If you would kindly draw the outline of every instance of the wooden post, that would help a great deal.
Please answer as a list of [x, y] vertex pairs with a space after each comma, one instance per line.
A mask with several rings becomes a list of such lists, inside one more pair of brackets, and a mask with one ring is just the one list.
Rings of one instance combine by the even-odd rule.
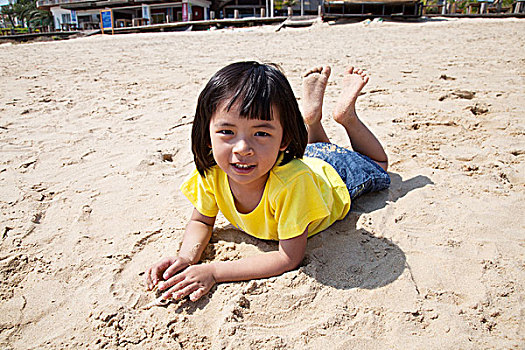
[[481, 5], [479, 13], [482, 14], [486, 13], [487, 12], [486, 8], [487, 10], [487, 3], [483, 2], [482, 4], [481, 2]]
[[318, 17], [321, 17], [322, 15], [322, 7], [320, 4], [318, 7]]
[[289, 17], [293, 16], [293, 9], [292, 7], [288, 7], [287, 12]]
[[260, 17], [262, 18], [266, 17], [266, 12], [265, 8], [261, 8], [260, 11]]
[[239, 10], [235, 9], [234, 12], [234, 19], [238, 19], [239, 17]]
[[521, 11], [521, 7], [523, 6], [523, 2], [521, 1], [517, 1], [514, 9], [514, 13], [520, 13]]

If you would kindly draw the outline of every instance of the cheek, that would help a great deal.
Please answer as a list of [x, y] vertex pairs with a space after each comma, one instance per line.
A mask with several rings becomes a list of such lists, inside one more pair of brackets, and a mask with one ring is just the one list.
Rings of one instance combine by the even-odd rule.
[[211, 137], [210, 142], [211, 143], [209, 147], [214, 156], [214, 158], [216, 158], [222, 154], [226, 153], [228, 151], [228, 147], [219, 139], [217, 138]]
[[211, 132], [209, 139], [208, 147], [215, 147], [219, 144], [219, 140], [216, 134], [212, 133]]

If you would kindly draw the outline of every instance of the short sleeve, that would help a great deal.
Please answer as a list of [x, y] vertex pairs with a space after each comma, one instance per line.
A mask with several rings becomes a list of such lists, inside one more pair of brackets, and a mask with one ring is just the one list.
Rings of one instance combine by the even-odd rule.
[[330, 211], [325, 203], [319, 187], [310, 173], [305, 172], [285, 185], [276, 198], [275, 203], [275, 216], [277, 223], [278, 235], [279, 239], [288, 239], [296, 237], [304, 233], [309, 224], [315, 221], [322, 220], [330, 215]]
[[206, 178], [200, 175], [197, 170], [194, 170], [187, 180], [184, 181], [180, 187], [181, 192], [182, 192], [199, 212], [204, 215], [210, 217], [215, 217], [218, 213], [219, 210], [217, 205], [214, 188], [213, 176], [207, 176]]

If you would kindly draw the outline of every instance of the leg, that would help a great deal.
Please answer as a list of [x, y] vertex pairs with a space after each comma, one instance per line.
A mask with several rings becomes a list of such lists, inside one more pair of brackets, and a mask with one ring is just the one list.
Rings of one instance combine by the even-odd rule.
[[323, 142], [329, 143], [330, 141], [321, 123], [322, 115], [322, 109], [324, 94], [331, 71], [329, 66], [319, 67], [311, 69], [303, 75], [303, 97], [302, 101], [303, 109], [303, 117], [308, 130], [308, 143]]
[[356, 113], [355, 106], [357, 98], [363, 88], [367, 83], [369, 79], [363, 70], [350, 67], [345, 73], [343, 81], [343, 91], [335, 108], [333, 115], [335, 121], [343, 125], [350, 139], [353, 150], [367, 156], [373, 160], [386, 171], [388, 166], [388, 158], [382, 146], [372, 132], [361, 122]]

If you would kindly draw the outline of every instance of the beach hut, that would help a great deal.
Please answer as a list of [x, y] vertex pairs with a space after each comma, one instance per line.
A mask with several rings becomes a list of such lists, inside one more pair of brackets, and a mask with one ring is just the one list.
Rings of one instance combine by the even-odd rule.
[[226, 1], [222, 0], [213, 1], [212, 7], [216, 10], [218, 14], [217, 18], [233, 18], [237, 14], [239, 18], [255, 17], [259, 17], [264, 16], [269, 13], [268, 5], [269, 1], [265, 0], [234, 0]]
[[399, 17], [405, 18], [418, 17], [422, 16], [422, 5], [421, 1], [415, 0], [325, 0], [323, 4], [325, 17], [382, 17], [386, 18]]
[[112, 13], [113, 27], [123, 27], [138, 26], [196, 20], [209, 20], [211, 1], [205, 0], [146, 0], [139, 2], [132, 0], [107, 0], [103, 1], [93, 0], [37, 0], [37, 8], [51, 11], [55, 21], [55, 29], [98, 29], [100, 22], [100, 11], [110, 9]]

